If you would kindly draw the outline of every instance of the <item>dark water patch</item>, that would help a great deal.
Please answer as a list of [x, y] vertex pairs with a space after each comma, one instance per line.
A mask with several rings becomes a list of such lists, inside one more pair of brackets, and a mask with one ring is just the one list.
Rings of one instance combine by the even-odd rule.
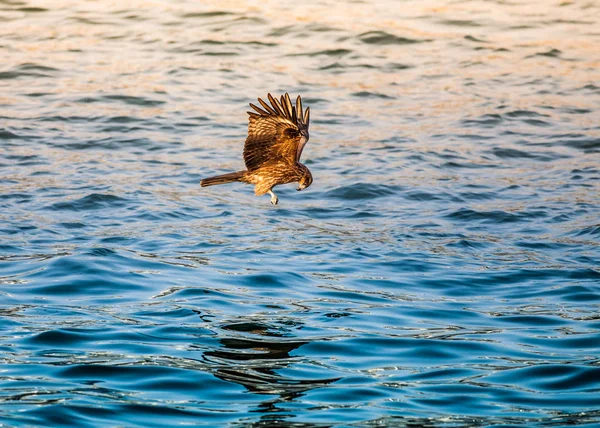
[[538, 57], [538, 56], [554, 58], [560, 58], [562, 54], [561, 50], [556, 49], [552, 49], [550, 50], [536, 53], [527, 57], [527, 58]]
[[100, 338], [95, 335], [102, 332], [98, 330], [91, 330], [87, 331], [64, 329], [58, 329], [60, 330], [45, 331], [30, 337], [28, 340], [29, 344], [42, 345], [56, 347], [77, 347], [83, 345], [88, 341], [94, 341]]
[[402, 37], [397, 36], [383, 31], [371, 31], [360, 34], [358, 37], [360, 41], [367, 44], [382, 45], [405, 45], [410, 44], [421, 43], [429, 40], [421, 40]]
[[135, 242], [135, 238], [126, 236], [111, 236], [100, 239], [98, 242], [100, 243], [113, 244], [125, 244]]
[[567, 157], [569, 156], [560, 155], [556, 153], [550, 152], [537, 152], [527, 151], [527, 152], [515, 149], [508, 148], [494, 147], [491, 151], [492, 154], [500, 158], [509, 159], [531, 159], [543, 162], [548, 162]]
[[548, 127], [552, 125], [549, 122], [535, 119], [526, 119], [522, 121], [530, 125], [535, 126], [544, 127]]
[[110, 194], [101, 194], [93, 193], [81, 198], [66, 202], [57, 202], [48, 208], [52, 210], [65, 211], [79, 211], [94, 210], [110, 208], [121, 208], [127, 205], [129, 203], [126, 199]]
[[437, 339], [419, 340], [411, 338], [391, 338], [375, 337], [370, 340], [359, 338], [342, 338], [326, 342], [313, 342], [305, 346], [316, 355], [348, 355], [348, 349], [352, 348], [355, 355], [355, 359], [347, 359], [340, 364], [347, 368], [355, 367], [368, 358], [372, 364], [383, 364], [391, 362], [388, 355], [382, 355], [380, 349], [393, 349], [393, 353], [399, 357], [410, 359], [417, 358], [433, 363], [443, 361], [449, 363], [459, 358], [459, 354], [490, 353], [495, 349], [496, 345], [490, 343], [472, 342], [460, 340], [452, 340], [452, 347], [448, 347], [447, 341]]
[[101, 98], [103, 99], [113, 101], [119, 101], [130, 105], [143, 106], [156, 106], [166, 103], [160, 100], [150, 99], [146, 97], [141, 97], [121, 95], [107, 95]]
[[24, 63], [19, 66], [20, 71], [21, 70], [28, 71], [33, 71], [52, 72], [59, 71], [59, 69], [52, 67], [34, 63]]
[[55, 172], [49, 171], [45, 171], [41, 170], [39, 171], [35, 171], [30, 174], [31, 177], [42, 176], [55, 176], [59, 175]]
[[236, 15], [234, 13], [225, 11], [210, 11], [208, 12], [192, 12], [186, 13], [181, 15], [181, 17], [186, 19], [193, 18], [207, 18], [220, 17]]
[[468, 133], [464, 134], [456, 134], [455, 138], [461, 139], [477, 141], [481, 141], [490, 140], [494, 139], [495, 137], [487, 135], [476, 134], [472, 133]]
[[89, 250], [86, 254], [87, 255], [95, 257], [105, 257], [117, 254], [116, 251], [108, 248], [97, 247], [99, 248], [94, 248]]
[[420, 201], [434, 201], [443, 199], [444, 200], [452, 199], [452, 197], [446, 194], [442, 193], [435, 193], [419, 190], [407, 191], [404, 197], [409, 200]]
[[541, 242], [537, 241], [535, 242], [522, 241], [515, 243], [516, 246], [524, 248], [534, 249], [555, 250], [559, 250], [571, 247], [574, 245], [564, 242]]
[[86, 25], [99, 26], [115, 26], [119, 25], [117, 21], [113, 21], [113, 17], [108, 17], [104, 20], [96, 19], [92, 19], [81, 16], [76, 16], [72, 17], [69, 17], [68, 20], [77, 23]]
[[66, 229], [82, 229], [86, 227], [88, 227], [84, 224], [79, 222], [62, 222], [57, 225]]
[[547, 213], [542, 210], [523, 212], [509, 212], [500, 210], [486, 211], [478, 211], [466, 208], [462, 208], [444, 216], [449, 219], [472, 222], [492, 223], [496, 223], [500, 224], [505, 223], [513, 223], [526, 221], [530, 221], [534, 219], [547, 217]]
[[470, 35], [468, 35], [463, 38], [466, 40], [478, 43], [489, 43], [489, 41]]
[[386, 94], [373, 92], [365, 91], [359, 91], [361, 92], [352, 93], [351, 95], [356, 97], [363, 98], [370, 98], [389, 99], [394, 99], [394, 97]]
[[150, 107], [161, 105], [165, 103], [164, 101], [138, 96], [116, 95], [105, 95], [100, 97], [86, 97], [76, 100], [76, 102], [87, 104], [105, 102], [111, 102], [115, 101], [117, 102], [121, 102], [128, 105]]
[[268, 35], [270, 37], [282, 37], [290, 34], [296, 31], [298, 31], [298, 27], [294, 25], [289, 25], [287, 26], [277, 27], [272, 30], [271, 31]]
[[306, 56], [310, 57], [323, 56], [331, 56], [338, 57], [345, 56], [353, 52], [351, 50], [345, 49], [339, 48], [341, 49], [330, 49], [311, 52], [306, 53], [290, 54], [287, 56]]
[[509, 120], [518, 120], [533, 126], [550, 126], [549, 122], [539, 118], [548, 117], [548, 115], [529, 110], [515, 110], [499, 115], [485, 115], [480, 119], [466, 121], [466, 124], [473, 125], [495, 126], [501, 123], [503, 118]]
[[9, 80], [23, 78], [30, 78], [34, 77], [41, 78], [46, 78], [53, 77], [49, 74], [46, 74], [38, 72], [26, 71], [5, 71], [0, 73], [0, 80]]
[[261, 24], [267, 24], [268, 22], [267, 20], [256, 16], [240, 16], [231, 22], [235, 24], [240, 23]]
[[313, 24], [310, 24], [306, 27], [312, 32], [323, 33], [336, 32], [344, 31], [339, 28], [334, 27], [317, 23]]
[[477, 201], [492, 200], [498, 197], [498, 193], [494, 192], [461, 192], [458, 196], [463, 199], [468, 201], [471, 200]]
[[[71, 379], [79, 379], [83, 378], [90, 379], [103, 379], [120, 382], [125, 381], [134, 381], [145, 378], [178, 377], [173, 375], [177, 373], [184, 376], [184, 371], [176, 368], [156, 366], [150, 367], [146, 366], [126, 365], [85, 364], [77, 364], [62, 369], [59, 376]], [[84, 337], [88, 337], [88, 340], [94, 340], [94, 334], [101, 333], [97, 331], [82, 331]], [[185, 377], [188, 378], [192, 373], [185, 373]], [[102, 340], [102, 336], [97, 339]]]
[[[166, 317], [165, 318], [184, 320], [187, 319], [190, 321], [195, 321], [198, 317], [198, 312], [188, 308], [183, 308], [175, 307], [171, 308], [155, 307], [148, 307], [136, 312], [136, 317], [153, 319]], [[179, 334], [178, 329], [168, 326], [165, 328], [171, 329], [168, 334], [160, 335], [165, 337], [171, 334], [175, 335]]]
[[596, 224], [592, 225], [580, 228], [575, 228], [569, 233], [572, 235], [577, 237], [586, 236], [600, 236], [600, 224]]
[[499, 322], [503, 322], [511, 324], [521, 325], [536, 326], [549, 326], [564, 325], [569, 323], [562, 319], [556, 317], [540, 315], [504, 315], [500, 317], [497, 317]]
[[0, 140], [4, 140], [21, 139], [22, 137], [14, 133], [4, 129], [0, 129]]
[[89, 117], [84, 116], [72, 115], [67, 116], [59, 115], [49, 115], [47, 116], [43, 116], [36, 118], [36, 121], [41, 122], [77, 123], [84, 124], [94, 122], [100, 119], [100, 117], [94, 116], [87, 116]]
[[564, 107], [559, 110], [567, 114], [574, 114], [578, 115], [581, 114], [583, 115], [588, 114], [593, 112], [593, 110], [592, 109], [573, 107]]
[[577, 351], [585, 349], [589, 349], [593, 350], [598, 348], [600, 345], [600, 339], [597, 335], [580, 333], [570, 337], [553, 338], [551, 341], [546, 341], [539, 337], [529, 337], [523, 341], [524, 343], [541, 348], [545, 348], [569, 350]]
[[146, 128], [143, 127], [131, 126], [109, 126], [105, 127], [99, 128], [99, 132], [104, 134], [107, 133], [127, 133], [131, 132], [142, 131]]
[[132, 116], [115, 116], [111, 117], [108, 117], [102, 120], [107, 123], [117, 123], [121, 124], [130, 123], [138, 123], [147, 121], [143, 119], [142, 119]]
[[531, 118], [548, 117], [548, 115], [543, 114], [535, 112], [536, 111], [526, 110], [515, 110], [503, 114], [503, 116], [510, 118]]
[[[478, 23], [471, 20], [463, 20], [443, 19], [445, 20], [440, 20], [439, 22], [444, 25], [462, 27], [481, 27], [482, 25]], [[470, 36], [465, 36], [468, 37]]]
[[[582, 285], [569, 285], [563, 286], [561, 279], [568, 282], [569, 279], [583, 281], [595, 281], [600, 277], [600, 273], [590, 269], [579, 269], [570, 271], [564, 270], [553, 270], [549, 269], [538, 272], [529, 270], [521, 270], [516, 272], [523, 277], [517, 277], [524, 281], [551, 281], [559, 285], [547, 288], [532, 288], [524, 290], [519, 293], [506, 295], [510, 298], [525, 298], [536, 297], [540, 298], [559, 297], [563, 300], [577, 302], [594, 302], [599, 300], [600, 296], [594, 288]], [[502, 280], [508, 280], [508, 278], [502, 276]]]
[[47, 165], [50, 163], [45, 159], [38, 158], [38, 155], [9, 155], [5, 158], [15, 162], [10, 162], [12, 163], [21, 166]]
[[392, 62], [393, 63], [389, 63], [385, 66], [386, 70], [392, 71], [403, 70], [407, 69], [414, 68], [414, 66], [400, 63], [396, 63]]
[[49, 10], [48, 9], [40, 7], [23, 7], [15, 9], [18, 10], [16, 11], [27, 13], [39, 13], [46, 12]]
[[585, 390], [594, 390], [600, 377], [600, 369], [593, 367], [569, 365], [546, 364], [529, 367], [506, 370], [500, 372], [486, 377], [484, 381], [492, 383], [505, 385], [521, 383], [520, 379], [530, 379], [527, 383], [528, 387], [547, 392]]
[[595, 85], [590, 83], [591, 84], [587, 84], [579, 88], [577, 88], [578, 91], [591, 92], [596, 94], [600, 94], [600, 86]]
[[247, 45], [254, 46], [271, 47], [278, 46], [278, 43], [271, 42], [267, 42], [256, 40], [250, 40], [236, 41], [230, 40], [224, 41], [218, 40], [207, 39], [197, 42], [202, 45]]
[[457, 241], [447, 244], [447, 247], [455, 248], [470, 249], [475, 249], [473, 250], [485, 248], [490, 246], [490, 243], [484, 242], [479, 242], [471, 240], [462, 239]]
[[446, 162], [442, 164], [439, 168], [444, 169], [479, 169], [496, 168], [500, 168], [503, 166], [501, 165], [488, 162], [475, 163], [461, 162], [457, 162], [454, 161], [450, 162]]
[[12, 199], [19, 200], [15, 202], [24, 202], [29, 200], [34, 197], [33, 196], [29, 194], [21, 193], [6, 193], [4, 194], [0, 194], [0, 200], [7, 200]]
[[492, 128], [502, 123], [503, 121], [502, 115], [496, 114], [485, 114], [476, 119], [464, 119], [460, 122], [464, 125], [470, 127], [475, 127]]
[[122, 271], [121, 276], [127, 276], [127, 280], [120, 278], [106, 269], [93, 268], [81, 263], [72, 262], [66, 263], [53, 263], [53, 266], [71, 266], [75, 271], [69, 271], [69, 275], [64, 275], [61, 279], [44, 284], [40, 281], [33, 281], [33, 279], [46, 276], [42, 273], [28, 276], [32, 281], [27, 290], [29, 294], [36, 296], [43, 296], [48, 301], [58, 302], [65, 301], [76, 301], [82, 299], [91, 299], [97, 302], [113, 302], [130, 300], [133, 293], [142, 291], [144, 287], [130, 278], [131, 276]]
[[551, 136], [552, 144], [556, 144], [561, 145], [580, 150], [586, 153], [596, 153], [600, 151], [600, 138], [590, 137], [586, 135], [569, 134], [567, 135], [563, 135]]
[[325, 193], [325, 197], [328, 198], [348, 200], [365, 200], [378, 198], [392, 195], [397, 193], [401, 189], [397, 186], [393, 186], [365, 183], [358, 183], [350, 185], [336, 188]]
[[299, 282], [306, 282], [305, 277], [299, 274], [291, 273], [284, 274], [280, 273], [271, 273], [273, 274], [263, 273], [265, 274], [247, 275], [242, 278], [242, 283], [248, 286], [269, 287], [288, 287], [294, 283]]
[[339, 62], [335, 62], [318, 68], [320, 70], [342, 70], [356, 68], [362, 68], [371, 69], [376, 68], [375, 66], [368, 64], [354, 64], [356, 65], [344, 64]]
[[208, 56], [225, 56], [223, 57], [232, 56], [236, 56], [240, 54], [238, 52], [228, 51], [206, 51], [202, 50], [197, 52], [199, 55]]

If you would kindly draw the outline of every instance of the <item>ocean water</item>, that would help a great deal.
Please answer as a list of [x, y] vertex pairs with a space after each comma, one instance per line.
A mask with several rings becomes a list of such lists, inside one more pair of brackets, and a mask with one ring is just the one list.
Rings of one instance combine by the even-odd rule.
[[[600, 426], [600, 3], [593, 1], [269, 1], [150, 1], [0, 0], [0, 426], [274, 426], [307, 427], [356, 426]], [[246, 133], [248, 104], [269, 93], [300, 95], [311, 109], [311, 138], [302, 155], [315, 183], [302, 193], [290, 185], [276, 188], [281, 203], [275, 207], [241, 183], [200, 189], [200, 178], [243, 168], [241, 153]]]

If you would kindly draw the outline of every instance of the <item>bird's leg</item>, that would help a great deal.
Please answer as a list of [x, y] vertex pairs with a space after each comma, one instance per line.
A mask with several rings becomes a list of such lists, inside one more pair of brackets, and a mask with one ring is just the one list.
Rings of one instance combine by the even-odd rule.
[[271, 202], [273, 205], [277, 205], [278, 203], [278, 198], [275, 193], [271, 190], [268, 191], [268, 192], [271, 196]]

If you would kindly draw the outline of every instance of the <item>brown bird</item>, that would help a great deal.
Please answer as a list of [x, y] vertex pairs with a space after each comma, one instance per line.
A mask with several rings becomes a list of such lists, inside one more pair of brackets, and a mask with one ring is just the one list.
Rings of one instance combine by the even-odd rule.
[[269, 193], [271, 197], [271, 203], [276, 205], [279, 199], [272, 190], [276, 185], [298, 182], [298, 192], [310, 186], [313, 180], [311, 173], [307, 167], [300, 162], [302, 151], [309, 138], [308, 129], [309, 125], [310, 107], [303, 112], [301, 97], [297, 97], [294, 107], [287, 92], [280, 101], [268, 94], [270, 105], [258, 97], [263, 110], [250, 102], [249, 106], [256, 112], [249, 112], [248, 135], [244, 144], [243, 157], [247, 170], [229, 173], [204, 179], [200, 183], [202, 187], [233, 182], [242, 182], [255, 185], [255, 194], [259, 196]]

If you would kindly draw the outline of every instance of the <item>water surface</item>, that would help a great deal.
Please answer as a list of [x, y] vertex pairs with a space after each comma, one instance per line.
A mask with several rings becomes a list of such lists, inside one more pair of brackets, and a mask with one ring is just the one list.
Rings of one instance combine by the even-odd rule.
[[[600, 423], [600, 6], [594, 2], [499, 1], [277, 2], [97, 2], [0, 0], [0, 389], [0, 425], [163, 426], [184, 424], [214, 426], [592, 426]], [[300, 94], [311, 108], [311, 140], [302, 154], [316, 181], [309, 190], [280, 187], [277, 208], [242, 184], [200, 189], [200, 178], [242, 168], [241, 153], [247, 125], [246, 105], [269, 92]]]

